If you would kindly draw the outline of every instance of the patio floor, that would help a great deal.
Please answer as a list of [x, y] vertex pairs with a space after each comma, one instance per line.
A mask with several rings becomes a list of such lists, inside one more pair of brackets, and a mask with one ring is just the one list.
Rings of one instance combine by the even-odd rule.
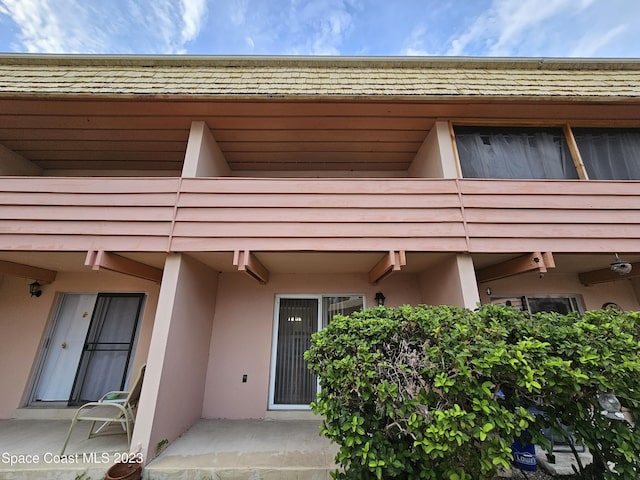
[[[173, 442], [145, 467], [143, 478], [147, 480], [295, 480], [328, 480], [330, 471], [335, 469], [334, 460], [337, 448], [319, 434], [319, 422], [308, 420], [207, 420], [203, 419]], [[34, 478], [49, 480], [102, 480], [110, 466], [114, 464], [118, 454], [128, 451], [126, 437], [118, 425], [109, 427], [114, 434], [86, 439], [90, 422], [80, 422], [74, 430], [64, 458], [58, 456], [71, 421], [67, 420], [34, 420], [12, 419], [0, 421], [0, 480], [30, 480]]]
[[90, 422], [79, 422], [74, 429], [64, 457], [59, 455], [70, 424], [70, 420], [36, 420], [10, 419], [0, 421], [0, 480], [31, 480], [35, 478], [49, 480], [101, 480], [110, 466], [114, 464], [118, 453], [128, 452], [126, 436], [118, 424], [107, 428], [104, 433], [115, 433], [87, 439]]
[[145, 468], [144, 478], [148, 480], [198, 480], [213, 479], [236, 480], [330, 480], [329, 472], [335, 469], [334, 458], [338, 448], [319, 435], [319, 422], [307, 420], [200, 420], [188, 431], [175, 441]]

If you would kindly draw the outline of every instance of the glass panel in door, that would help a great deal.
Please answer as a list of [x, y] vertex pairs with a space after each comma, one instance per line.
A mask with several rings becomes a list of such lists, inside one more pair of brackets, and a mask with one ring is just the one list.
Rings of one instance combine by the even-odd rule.
[[317, 389], [317, 381], [314, 375], [308, 370], [306, 361], [304, 359], [304, 352], [310, 348], [311, 335], [318, 330], [318, 316], [319, 298], [281, 298], [279, 302], [277, 342], [274, 390], [274, 405], [308, 405], [315, 400]]
[[143, 294], [122, 294], [99, 294], [96, 303], [90, 327], [86, 337], [70, 401], [71, 405], [98, 400], [105, 392], [124, 389], [144, 296]]
[[68, 402], [78, 365], [82, 352], [97, 296], [96, 294], [63, 294], [60, 298], [60, 302], [54, 318], [52, 331], [43, 349], [43, 363], [33, 395], [32, 400], [38, 402]]

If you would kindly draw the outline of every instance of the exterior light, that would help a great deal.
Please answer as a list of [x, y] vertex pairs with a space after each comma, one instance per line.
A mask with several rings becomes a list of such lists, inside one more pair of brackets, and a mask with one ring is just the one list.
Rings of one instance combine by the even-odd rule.
[[31, 296], [40, 297], [42, 293], [41, 286], [41, 285], [37, 280], [29, 285], [29, 292]]
[[384, 306], [385, 301], [385, 297], [382, 292], [377, 292], [375, 295], [375, 299], [379, 307], [380, 306]]
[[606, 417], [611, 419], [624, 421], [626, 419], [621, 411], [621, 403], [615, 395], [611, 393], [598, 393], [597, 396], [598, 401], [602, 409], [601, 414]]
[[616, 253], [616, 260], [610, 264], [610, 269], [615, 272], [621, 275], [625, 275], [631, 272], [633, 266], [629, 262], [622, 260]]

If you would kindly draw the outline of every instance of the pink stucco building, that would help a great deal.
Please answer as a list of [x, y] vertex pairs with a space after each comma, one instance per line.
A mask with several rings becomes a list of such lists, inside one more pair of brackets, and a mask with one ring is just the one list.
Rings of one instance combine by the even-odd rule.
[[[22, 418], [94, 399], [99, 393], [122, 385], [146, 361], [147, 370], [133, 441], [151, 458], [160, 439], [173, 440], [200, 418], [255, 419], [305, 415], [317, 385], [300, 358], [312, 334], [338, 313], [375, 305], [380, 291], [388, 307], [406, 304], [451, 304], [474, 309], [479, 302], [505, 302], [531, 310], [586, 310], [612, 304], [626, 310], [639, 309], [640, 292], [640, 178], [640, 61], [625, 60], [361, 58], [99, 57], [3, 55], [0, 59], [0, 380], [0, 418]], [[634, 268], [623, 276], [609, 269], [617, 254]], [[33, 282], [39, 283], [41, 295], [29, 295]]]

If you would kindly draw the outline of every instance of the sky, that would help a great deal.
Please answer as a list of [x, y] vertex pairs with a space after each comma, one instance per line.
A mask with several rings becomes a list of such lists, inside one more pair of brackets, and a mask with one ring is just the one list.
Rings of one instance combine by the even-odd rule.
[[592, 57], [640, 58], [640, 0], [276, 0], [0, 0], [0, 52], [13, 53], [249, 55], [418, 56], [543, 57]]

